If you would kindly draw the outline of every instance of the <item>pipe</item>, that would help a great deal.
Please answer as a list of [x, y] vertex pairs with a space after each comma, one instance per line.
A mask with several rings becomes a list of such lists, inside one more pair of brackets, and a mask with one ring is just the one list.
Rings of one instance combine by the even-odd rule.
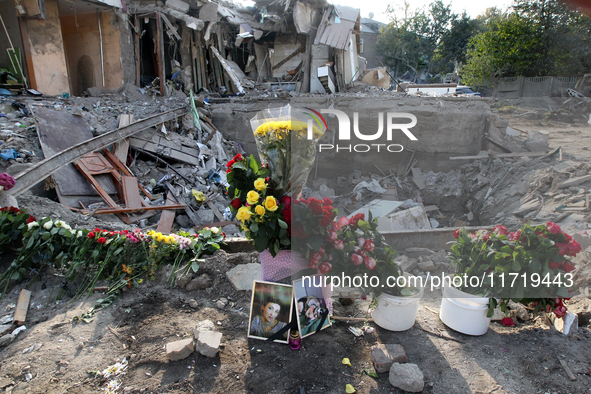
[[101, 23], [100, 12], [97, 8], [97, 14], [99, 33], [100, 52], [101, 64], [102, 82], [102, 86], [104, 89], [105, 85], [105, 75], [104, 68], [103, 47], [103, 43], [102, 34]]

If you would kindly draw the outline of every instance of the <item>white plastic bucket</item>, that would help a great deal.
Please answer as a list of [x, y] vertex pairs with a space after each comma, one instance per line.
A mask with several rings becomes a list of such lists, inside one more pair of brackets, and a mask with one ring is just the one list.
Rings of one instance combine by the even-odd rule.
[[475, 296], [461, 291], [453, 287], [443, 286], [443, 294], [439, 316], [441, 321], [450, 328], [461, 333], [474, 336], [484, 335], [487, 332], [491, 319], [487, 317], [489, 298]]
[[372, 318], [377, 325], [385, 329], [392, 331], [404, 331], [410, 329], [414, 324], [419, 304], [425, 289], [421, 287], [419, 293], [409, 296], [404, 297], [394, 296], [383, 293], [377, 298], [377, 305], [372, 312]]

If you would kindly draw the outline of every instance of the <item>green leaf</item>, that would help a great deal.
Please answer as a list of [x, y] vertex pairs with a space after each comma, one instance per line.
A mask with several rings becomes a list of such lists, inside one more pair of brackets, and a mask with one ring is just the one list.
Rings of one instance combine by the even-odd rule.
[[195, 273], [197, 272], [199, 268], [199, 264], [195, 261], [194, 260], [191, 264], [191, 270]]
[[27, 249], [33, 248], [32, 247], [35, 241], [35, 238], [31, 237], [27, 243], [26, 248]]
[[287, 223], [280, 219], [277, 220], [279, 225], [282, 229], [287, 229], [288, 227]]
[[255, 222], [253, 222], [249, 227], [250, 230], [254, 233], [258, 232], [259, 228], [258, 224]]

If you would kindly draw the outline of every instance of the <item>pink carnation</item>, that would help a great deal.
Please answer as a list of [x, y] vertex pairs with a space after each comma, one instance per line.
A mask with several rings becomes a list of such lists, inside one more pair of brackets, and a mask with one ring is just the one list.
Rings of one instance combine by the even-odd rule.
[[9, 190], [13, 188], [15, 184], [15, 179], [10, 175], [6, 173], [0, 173], [0, 186], [3, 186], [4, 190]]

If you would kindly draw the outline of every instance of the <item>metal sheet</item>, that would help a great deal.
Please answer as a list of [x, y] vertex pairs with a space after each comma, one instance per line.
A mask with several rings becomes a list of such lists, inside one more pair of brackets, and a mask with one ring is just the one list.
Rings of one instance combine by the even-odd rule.
[[[92, 131], [83, 117], [75, 116], [69, 111], [62, 111], [41, 107], [33, 107], [33, 111], [38, 121], [38, 130], [39, 140], [45, 157], [49, 158], [60, 152], [77, 144], [82, 143], [93, 138]], [[73, 164], [69, 164], [53, 174], [58, 196], [98, 196], [98, 194], [80, 173]], [[108, 194], [116, 194], [116, 190], [109, 175], [96, 177], [98, 182]]]

